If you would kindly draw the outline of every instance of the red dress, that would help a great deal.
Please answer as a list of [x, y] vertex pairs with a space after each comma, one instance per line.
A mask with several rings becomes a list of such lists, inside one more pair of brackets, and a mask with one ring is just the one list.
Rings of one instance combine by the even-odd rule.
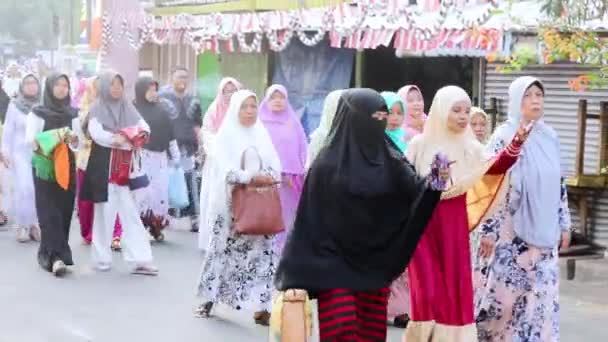
[[[439, 341], [445, 342], [452, 341], [465, 342], [477, 340], [474, 318], [474, 310], [472, 276], [472, 270], [469, 245], [469, 226], [465, 194], [453, 198], [442, 200], [436, 208], [418, 245], [408, 268], [409, 282], [411, 294], [411, 304], [410, 321], [406, 335], [407, 342], [429, 341], [431, 333]], [[517, 157], [505, 150], [499, 156], [486, 174], [503, 174], [516, 162]]]

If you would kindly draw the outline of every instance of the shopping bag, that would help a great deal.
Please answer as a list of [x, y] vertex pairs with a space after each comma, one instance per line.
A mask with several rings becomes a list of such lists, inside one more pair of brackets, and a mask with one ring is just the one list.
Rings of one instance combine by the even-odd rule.
[[131, 191], [138, 190], [147, 187], [150, 183], [149, 179], [142, 166], [142, 152], [140, 149], [133, 151], [132, 157], [129, 178], [129, 187]]
[[169, 203], [170, 207], [178, 209], [182, 209], [188, 207], [189, 203], [188, 193], [184, 171], [181, 167], [173, 167], [169, 169]]
[[312, 331], [312, 305], [307, 292], [300, 289], [292, 289], [280, 292], [274, 294], [270, 324], [269, 342], [306, 342], [311, 341]]

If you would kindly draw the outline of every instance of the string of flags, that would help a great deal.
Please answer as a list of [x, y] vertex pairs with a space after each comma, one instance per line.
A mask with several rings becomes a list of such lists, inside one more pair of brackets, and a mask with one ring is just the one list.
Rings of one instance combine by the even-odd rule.
[[215, 53], [240, 51], [247, 53], [260, 52], [265, 45], [272, 51], [283, 51], [295, 37], [308, 46], [314, 46], [328, 37], [332, 47], [339, 48], [368, 49], [392, 45], [398, 51], [444, 49], [470, 49], [489, 53], [501, 48], [503, 32], [496, 28], [484, 28], [484, 24], [498, 5], [498, 0], [491, 0], [468, 11], [458, 4], [461, 0], [442, 0], [438, 11], [422, 12], [400, 0], [360, 0], [354, 5], [346, 3], [330, 7], [281, 11], [199, 15], [181, 14], [173, 16], [155, 17], [148, 13], [103, 15], [101, 53], [105, 53], [114, 42], [126, 38], [130, 47], [138, 51], [147, 42], [160, 45], [169, 44], [189, 44], [197, 54], [207, 51]]

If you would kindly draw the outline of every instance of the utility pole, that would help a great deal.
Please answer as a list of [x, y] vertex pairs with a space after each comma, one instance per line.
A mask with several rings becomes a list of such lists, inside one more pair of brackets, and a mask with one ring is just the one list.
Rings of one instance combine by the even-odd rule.
[[93, 11], [92, 6], [92, 0], [86, 0], [86, 15], [87, 25], [86, 29], [87, 33], [87, 44], [89, 45], [91, 44], [92, 34], [92, 27], [93, 29], [92, 20], [93, 16], [92, 15]]
[[69, 0], [69, 39], [70, 45], [74, 45], [74, 20], [75, 22], [74, 14], [73, 10], [74, 10], [73, 6], [74, 2], [73, 0]]

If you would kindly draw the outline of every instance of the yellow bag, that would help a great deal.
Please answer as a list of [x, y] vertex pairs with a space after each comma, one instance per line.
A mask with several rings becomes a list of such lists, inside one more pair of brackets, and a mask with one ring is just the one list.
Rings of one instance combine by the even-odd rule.
[[312, 335], [312, 305], [307, 293], [305, 290], [295, 289], [291, 289], [286, 291], [277, 293], [273, 301], [270, 323], [270, 342], [305, 342], [309, 341]]

